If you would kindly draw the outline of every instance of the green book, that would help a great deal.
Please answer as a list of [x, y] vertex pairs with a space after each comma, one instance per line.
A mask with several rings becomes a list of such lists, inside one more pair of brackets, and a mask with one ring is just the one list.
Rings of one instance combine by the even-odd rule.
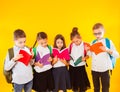
[[79, 65], [78, 64], [82, 62], [82, 56], [80, 56], [74, 63], [75, 66]]

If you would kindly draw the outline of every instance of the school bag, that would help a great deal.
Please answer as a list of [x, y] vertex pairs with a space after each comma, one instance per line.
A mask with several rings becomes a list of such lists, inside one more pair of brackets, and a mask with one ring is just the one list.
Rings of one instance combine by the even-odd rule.
[[[112, 65], [112, 69], [116, 68], [115, 67], [116, 62], [116, 58], [109, 54], [110, 60], [111, 58]], [[105, 38], [106, 47], [110, 49], [111, 47], [110, 48], [111, 44], [110, 46], [110, 40], [107, 38]], [[93, 44], [98, 40], [96, 39], [91, 43]]]
[[[8, 84], [9, 82], [9, 84], [12, 83], [12, 69], [11, 69], [8, 71], [7, 71], [4, 69], [5, 65], [5, 60], [4, 62], [3, 73]], [[9, 56], [9, 60], [10, 60], [14, 57], [14, 55], [13, 48], [9, 48], [8, 51]], [[9, 61], [9, 62], [10, 62], [10, 61]]]
[[[88, 43], [83, 42], [84, 48], [84, 56], [88, 55], [87, 54], [87, 50], [86, 52], [85, 47], [87, 44]], [[71, 54], [73, 43], [71, 43], [69, 49], [69, 54]], [[81, 62], [79, 62], [74, 65], [77, 65], [79, 63]], [[79, 57], [78, 60], [82, 58], [80, 57]], [[88, 66], [88, 64], [86, 63], [87, 68]], [[72, 57], [71, 58], [72, 60]]]

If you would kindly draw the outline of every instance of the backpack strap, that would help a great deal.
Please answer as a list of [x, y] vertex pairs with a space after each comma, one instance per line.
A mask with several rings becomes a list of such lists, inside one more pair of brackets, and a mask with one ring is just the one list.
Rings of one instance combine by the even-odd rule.
[[84, 42], [83, 45], [84, 43], [84, 56], [88, 55], [87, 54], [87, 52], [85, 48], [85, 47], [87, 43]]
[[9, 48], [8, 51], [10, 61], [14, 56], [14, 53], [13, 48]]
[[48, 48], [50, 52], [50, 55], [52, 55], [52, 48], [49, 44], [48, 47]]
[[71, 43], [69, 47], [69, 54], [71, 54], [73, 43]]
[[92, 44], [96, 43], [97, 39], [96, 39], [94, 40], [93, 40]]
[[34, 58], [36, 57], [36, 47], [34, 47], [33, 49], [34, 55], [33, 59]]
[[[85, 45], [88, 43], [83, 42], [84, 48], [84, 58], [87, 54], [87, 50], [86, 52]], [[86, 63], [87, 68], [88, 66], [87, 61]]]
[[110, 40], [107, 38], [105, 38], [105, 42], [107, 47], [110, 49]]

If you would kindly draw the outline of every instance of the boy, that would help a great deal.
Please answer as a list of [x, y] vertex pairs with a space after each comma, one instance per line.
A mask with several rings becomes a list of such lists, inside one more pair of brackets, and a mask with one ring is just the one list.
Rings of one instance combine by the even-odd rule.
[[25, 63], [19, 62], [19, 58], [20, 59], [24, 57], [21, 53], [20, 55], [19, 52], [20, 50], [24, 50], [25, 51], [31, 55], [30, 51], [25, 45], [26, 39], [26, 35], [23, 30], [19, 29], [18, 29], [14, 31], [14, 42], [15, 44], [13, 48], [14, 56], [10, 61], [9, 58], [9, 54], [7, 54], [5, 61], [5, 70], [8, 71], [12, 69], [12, 82], [14, 86], [14, 92], [22, 92], [23, 88], [25, 92], [31, 92], [32, 84], [33, 83], [32, 80], [33, 79], [32, 68], [30, 64], [30, 63], [27, 65], [23, 64]]
[[106, 41], [105, 43], [106, 39], [105, 41], [106, 38], [103, 38], [105, 30], [104, 29], [103, 25], [100, 23], [96, 23], [93, 27], [93, 33], [96, 39], [95, 43], [101, 42], [104, 45], [99, 48], [103, 51], [103, 52], [99, 54], [96, 55], [94, 52], [91, 52], [90, 56], [92, 56], [92, 76], [94, 88], [94, 92], [100, 92], [100, 83], [102, 86], [102, 92], [109, 92], [110, 83], [110, 79], [109, 70], [113, 69], [112, 68], [112, 62], [110, 58], [110, 55], [116, 58], [120, 56], [119, 55], [114, 46], [114, 45], [111, 40], [109, 40], [110, 42], [110, 50], [106, 45]]

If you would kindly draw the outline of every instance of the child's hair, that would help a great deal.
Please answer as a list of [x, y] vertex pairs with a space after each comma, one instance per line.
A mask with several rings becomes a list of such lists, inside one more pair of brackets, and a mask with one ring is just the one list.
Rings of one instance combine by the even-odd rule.
[[41, 32], [37, 33], [37, 35], [36, 40], [33, 46], [34, 48], [38, 40], [45, 39], [47, 39], [47, 34], [44, 32]]
[[99, 23], [97, 23], [93, 26], [92, 30], [99, 29], [100, 28], [104, 28], [103, 24]]
[[23, 38], [27, 37], [26, 36], [25, 32], [21, 29], [18, 29], [14, 31], [14, 39]]
[[71, 41], [76, 35], [79, 39], [81, 37], [79, 31], [78, 33], [78, 28], [76, 27], [75, 26], [72, 30], [71, 35], [70, 33], [70, 37]]
[[52, 47], [57, 48], [58, 48], [56, 44], [56, 42], [59, 38], [60, 39], [63, 41], [63, 48], [62, 46], [61, 50], [67, 47], [66, 46], [66, 45], [64, 37], [60, 34], [56, 35], [56, 36], [54, 40], [54, 46]]

